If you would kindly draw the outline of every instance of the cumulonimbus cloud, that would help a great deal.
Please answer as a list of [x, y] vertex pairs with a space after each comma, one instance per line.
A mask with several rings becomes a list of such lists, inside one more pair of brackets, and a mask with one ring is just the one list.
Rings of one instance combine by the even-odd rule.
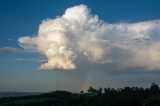
[[81, 58], [81, 56], [85, 57], [86, 61], [91, 63], [98, 64], [107, 64], [111, 62], [119, 63], [119, 67], [129, 68], [140, 67], [144, 67], [150, 69], [160, 69], [160, 36], [160, 20], [156, 20], [146, 21], [134, 23], [119, 23], [113, 24], [107, 23], [99, 19], [97, 15], [92, 15], [90, 10], [87, 6], [82, 4], [82, 5], [75, 6], [67, 9], [63, 15], [58, 17], [54, 19], [49, 19], [45, 20], [40, 24], [39, 29], [37, 36], [31, 37], [27, 36], [25, 37], [21, 37], [18, 39], [20, 46], [27, 50], [31, 51], [35, 51], [47, 57], [48, 58], [48, 62], [41, 65], [40, 68], [50, 70], [54, 69], [71, 70], [75, 69], [79, 66], [76, 61]]

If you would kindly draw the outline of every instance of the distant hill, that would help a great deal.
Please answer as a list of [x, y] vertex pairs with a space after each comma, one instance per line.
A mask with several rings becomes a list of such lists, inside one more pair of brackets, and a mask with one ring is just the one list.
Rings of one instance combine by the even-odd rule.
[[15, 97], [22, 96], [35, 95], [40, 95], [42, 93], [40, 92], [0, 92], [0, 98], [7, 97]]

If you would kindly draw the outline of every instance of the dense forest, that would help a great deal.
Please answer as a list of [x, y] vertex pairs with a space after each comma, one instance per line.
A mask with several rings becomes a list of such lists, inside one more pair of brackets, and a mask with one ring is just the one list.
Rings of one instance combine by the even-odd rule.
[[1, 98], [0, 101], [0, 106], [160, 106], [160, 89], [158, 85], [154, 83], [153, 82], [150, 88], [129, 87], [120, 88], [116, 89], [112, 88], [101, 88], [97, 89], [90, 87], [89, 88], [87, 92], [80, 91], [82, 92], [78, 93], [73, 93], [66, 91], [55, 91], [47, 93], [43, 93], [39, 95], [26, 96], [16, 97], [9, 97]]

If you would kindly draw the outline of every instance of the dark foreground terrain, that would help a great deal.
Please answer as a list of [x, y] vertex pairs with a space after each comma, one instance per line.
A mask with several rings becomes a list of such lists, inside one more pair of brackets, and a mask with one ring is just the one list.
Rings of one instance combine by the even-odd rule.
[[87, 93], [83, 93], [83, 91], [79, 93], [73, 93], [65, 91], [57, 91], [46, 93], [45, 93], [38, 95], [27, 96], [13, 97], [9, 97], [1, 98], [0, 101], [0, 106], [160, 106], [160, 89], [158, 85], [154, 83], [153, 83], [150, 88], [145, 88], [132, 87], [128, 87], [117, 89], [116, 90], [112, 88], [107, 88], [101, 89], [103, 88], [95, 89], [91, 87], [89, 88]]

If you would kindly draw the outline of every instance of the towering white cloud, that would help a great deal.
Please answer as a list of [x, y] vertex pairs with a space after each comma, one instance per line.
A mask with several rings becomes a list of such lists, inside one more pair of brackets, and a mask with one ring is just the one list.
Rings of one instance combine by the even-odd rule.
[[54, 19], [49, 19], [42, 22], [39, 28], [38, 35], [34, 37], [23, 37], [19, 38], [19, 42], [22, 47], [27, 50], [39, 52], [40, 53], [48, 58], [48, 62], [41, 65], [41, 69], [45, 69], [49, 70], [53, 69], [72, 70], [78, 67], [80, 62], [75, 62], [82, 57], [85, 57], [86, 62], [97, 64], [109, 64], [107, 62], [118, 63], [118, 67], [128, 68], [137, 67], [144, 67], [150, 69], [160, 69], [160, 45], [159, 47], [160, 41], [160, 20], [147, 21], [135, 23], [122, 23], [112, 24], [106, 23], [99, 19], [97, 15], [92, 15], [90, 9], [85, 5], [78, 5], [80, 6], [75, 6], [67, 9], [63, 15]]

